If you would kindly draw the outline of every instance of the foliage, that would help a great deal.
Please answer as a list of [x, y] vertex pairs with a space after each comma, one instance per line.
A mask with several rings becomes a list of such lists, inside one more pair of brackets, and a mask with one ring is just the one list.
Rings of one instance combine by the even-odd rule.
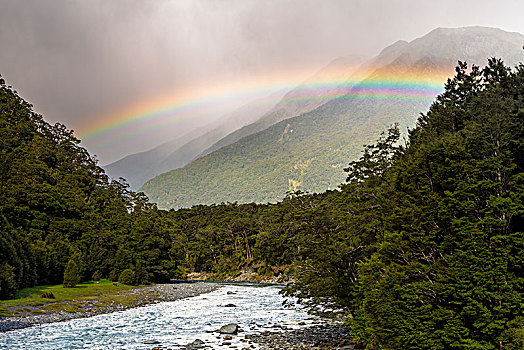
[[[96, 272], [103, 277], [127, 276], [130, 283], [161, 282], [185, 276], [189, 272], [204, 272], [222, 276], [235, 276], [248, 271], [257, 276], [280, 277], [293, 270], [295, 282], [287, 288], [287, 293], [298, 297], [305, 303], [322, 311], [344, 310], [357, 340], [370, 349], [481, 349], [520, 348], [523, 340], [524, 260], [524, 65], [512, 70], [493, 58], [483, 70], [460, 63], [455, 77], [447, 82], [444, 93], [437, 98], [426, 115], [421, 115], [404, 146], [399, 144], [399, 126], [393, 126], [374, 144], [365, 147], [362, 156], [347, 166], [347, 180], [339, 189], [312, 195], [293, 190], [278, 204], [252, 204], [224, 203], [167, 211], [158, 210], [143, 194], [129, 191], [124, 180], [110, 181], [64, 127], [50, 127], [8, 88], [2, 87], [0, 138], [2, 145], [0, 176], [0, 246], [0, 291], [2, 298], [12, 296], [19, 288], [58, 279], [72, 260], [79, 265], [82, 279]], [[212, 186], [219, 189], [222, 178], [218, 177]]]
[[80, 269], [78, 265], [75, 261], [74, 259], [70, 259], [66, 267], [64, 274], [64, 278], [63, 283], [64, 287], [71, 288], [75, 287], [80, 281]]
[[141, 265], [141, 279], [150, 282], [161, 282], [173, 276], [177, 266], [169, 255], [170, 236], [161, 213], [140, 193], [130, 192], [124, 180], [110, 180], [97, 165], [97, 160], [81, 147], [71, 131], [61, 124], [50, 125], [39, 115], [32, 111], [32, 106], [19, 97], [17, 93], [0, 78], [0, 267], [0, 299], [12, 298], [18, 289], [38, 284], [63, 283], [65, 270], [73, 258], [77, 271], [72, 281], [85, 280], [97, 272], [99, 278], [107, 278], [113, 270], [116, 277], [124, 270], [135, 266], [139, 260], [146, 262]]
[[99, 281], [102, 277], [102, 275], [100, 271], [98, 270], [96, 270], [93, 275], [92, 278], [95, 281]]
[[134, 285], [135, 278], [135, 274], [133, 270], [129, 269], [124, 269], [119, 276], [118, 282], [122, 284], [129, 285]]

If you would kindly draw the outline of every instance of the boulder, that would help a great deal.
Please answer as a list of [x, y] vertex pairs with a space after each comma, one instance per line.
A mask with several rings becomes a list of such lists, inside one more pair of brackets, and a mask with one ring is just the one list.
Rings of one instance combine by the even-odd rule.
[[186, 346], [186, 350], [199, 349], [206, 347], [204, 341], [200, 340], [201, 339], [196, 339], [196, 340]]
[[[51, 292], [45, 292], [41, 294], [41, 298], [55, 299], [55, 297], [53, 293]], [[30, 295], [29, 297], [31, 297]]]
[[222, 326], [219, 330], [219, 332], [222, 334], [237, 334], [238, 330], [238, 325], [233, 323]]

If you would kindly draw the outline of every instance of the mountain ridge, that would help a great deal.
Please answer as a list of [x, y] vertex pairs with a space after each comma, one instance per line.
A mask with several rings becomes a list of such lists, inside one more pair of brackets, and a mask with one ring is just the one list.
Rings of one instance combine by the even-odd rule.
[[[362, 145], [372, 141], [392, 123], [399, 122], [402, 130], [413, 126], [417, 116], [428, 108], [435, 95], [424, 94], [406, 99], [394, 95], [397, 88], [387, 75], [393, 72], [401, 77], [419, 74], [422, 84], [434, 84], [435, 77], [425, 77], [421, 72], [432, 73], [444, 84], [445, 77], [453, 74], [456, 62], [452, 64], [451, 60], [463, 56], [476, 64], [484, 64], [490, 56], [502, 56], [506, 61], [515, 64], [522, 58], [521, 45], [516, 43], [515, 36], [504, 38], [504, 31], [480, 27], [473, 27], [464, 29], [438, 29], [408, 43], [398, 42], [381, 51], [384, 57], [378, 56], [365, 63], [353, 76], [367, 76], [356, 87], [352, 86], [346, 95], [330, 100], [313, 110], [295, 117], [284, 119], [268, 128], [243, 138], [194, 161], [185, 167], [165, 173], [145, 183], [142, 190], [162, 207], [169, 208], [224, 202], [273, 202], [279, 200], [290, 190], [317, 192], [335, 188], [344, 180], [343, 167], [358, 155]], [[457, 53], [444, 52], [442, 56], [435, 56], [435, 40], [445, 47], [446, 36], [451, 36], [454, 48], [467, 42], [467, 48]], [[368, 86], [379, 80], [378, 88], [392, 91], [392, 98], [382, 100], [381, 91], [366, 93]], [[488, 54], [483, 47], [488, 47], [494, 50]], [[524, 44], [524, 35], [517, 34]], [[380, 61], [379, 67], [373, 64]]]
[[184, 166], [197, 157], [201, 151], [235, 130], [256, 120], [280, 100], [284, 92], [280, 91], [251, 102], [243, 106], [223, 117], [219, 121], [215, 121], [186, 134], [181, 137], [166, 142], [149, 150], [129, 155], [102, 167], [111, 178], [125, 178], [133, 191], [141, 187], [144, 182], [161, 173], [169, 170]]
[[[329, 99], [325, 96], [319, 95], [312, 96], [308, 93], [318, 82], [329, 81], [338, 71], [343, 70], [349, 73], [355, 70], [363, 59], [355, 54], [333, 60], [309, 78], [287, 91], [282, 90], [267, 97], [250, 102], [216, 122], [209, 124], [206, 129], [200, 128], [192, 133], [192, 139], [185, 139], [182, 144], [175, 139], [147, 151], [129, 155], [104, 167], [109, 176], [115, 178], [124, 177], [130, 185], [131, 189], [136, 190], [149, 179], [168, 171], [185, 166], [191, 161], [204, 156], [216, 150], [235, 142], [244, 137], [265, 129], [282, 120], [308, 111], [315, 108]], [[168, 155], [157, 151], [159, 147], [165, 148], [171, 146], [171, 151]], [[325, 91], [326, 94], [335, 93], [337, 85]]]

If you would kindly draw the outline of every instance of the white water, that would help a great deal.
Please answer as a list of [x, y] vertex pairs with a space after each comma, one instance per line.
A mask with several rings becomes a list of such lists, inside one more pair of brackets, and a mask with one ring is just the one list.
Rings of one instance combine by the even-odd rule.
[[[222, 345], [223, 337], [213, 331], [228, 323], [236, 323], [245, 331], [233, 337], [232, 344], [241, 348], [249, 344], [241, 341], [243, 335], [273, 329], [274, 324], [297, 328], [299, 322], [312, 323], [312, 318], [305, 311], [295, 307], [287, 308], [282, 305], [284, 298], [278, 294], [280, 289], [276, 287], [257, 287], [228, 285], [210, 293], [191, 298], [170, 302], [165, 302], [149, 306], [87, 318], [33, 327], [0, 334], [0, 349], [147, 349], [159, 346], [178, 349], [199, 338], [214, 349], [228, 349], [230, 345]], [[152, 340], [160, 342], [157, 346], [143, 343]], [[234, 304], [238, 307], [224, 307], [230, 303]]]

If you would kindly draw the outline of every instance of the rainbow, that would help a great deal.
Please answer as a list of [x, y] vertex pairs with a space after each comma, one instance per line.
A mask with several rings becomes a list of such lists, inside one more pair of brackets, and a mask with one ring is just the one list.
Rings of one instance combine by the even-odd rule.
[[[189, 89], [185, 91], [169, 92], [157, 97], [144, 100], [113, 112], [93, 118], [96, 122], [78, 133], [79, 138], [87, 142], [95, 142], [100, 145], [106, 145], [157, 129], [172, 126], [189, 120], [196, 124], [205, 122], [209, 115], [216, 115], [216, 111], [238, 106], [238, 101], [247, 101], [267, 96], [277, 91], [290, 90], [296, 86], [297, 74], [276, 74], [248, 82], [223, 84], [204, 89]], [[381, 72], [370, 75], [368, 70], [361, 69], [347, 79], [347, 71], [335, 71], [317, 78], [308, 80], [301, 89], [285, 96], [285, 100], [294, 101], [317, 99], [343, 98], [366, 101], [384, 100], [410, 102], [426, 102], [443, 91], [443, 83], [452, 74], [448, 71], [439, 71]]]

